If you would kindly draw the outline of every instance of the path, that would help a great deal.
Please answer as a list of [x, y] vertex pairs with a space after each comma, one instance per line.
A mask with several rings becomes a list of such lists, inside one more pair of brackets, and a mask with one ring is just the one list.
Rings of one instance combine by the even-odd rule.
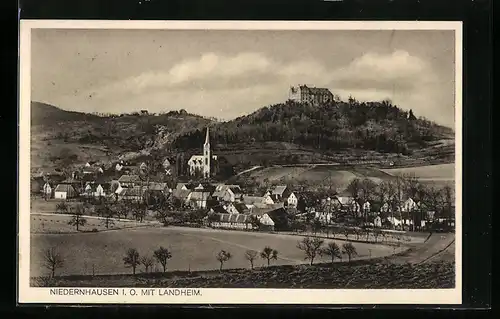
[[454, 255], [454, 251], [450, 251], [450, 247], [454, 247], [455, 239], [455, 234], [451, 233], [433, 233], [430, 237], [423, 245], [414, 246], [414, 250], [405, 256], [396, 256], [389, 261], [395, 263], [411, 263], [418, 264], [425, 263], [431, 261], [439, 260], [441, 254], [446, 252]]
[[237, 176], [250, 172], [262, 167], [263, 166], [254, 166], [254, 167], [247, 169], [236, 174], [236, 176]]

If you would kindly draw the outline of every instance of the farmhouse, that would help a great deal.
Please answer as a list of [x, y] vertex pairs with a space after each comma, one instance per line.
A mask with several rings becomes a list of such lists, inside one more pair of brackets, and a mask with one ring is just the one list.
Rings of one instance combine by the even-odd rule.
[[230, 214], [247, 214], [251, 211], [246, 207], [246, 205], [242, 203], [229, 203], [223, 206], [226, 211]]
[[309, 87], [305, 85], [294, 86], [290, 87], [289, 94], [289, 99], [293, 101], [304, 103], [310, 103], [316, 105], [322, 103], [330, 102], [334, 100], [334, 96], [327, 88], [323, 88]]
[[139, 201], [143, 199], [144, 192], [144, 188], [137, 186], [126, 188], [122, 188], [121, 187], [120, 192], [116, 193], [118, 195], [118, 199], [121, 200], [135, 201]]
[[52, 197], [52, 193], [53, 189], [51, 184], [49, 183], [51, 182], [46, 182], [43, 186], [42, 190], [43, 196], [47, 199]]
[[82, 171], [84, 175], [96, 175], [101, 174], [104, 172], [103, 168], [96, 166], [85, 166]]
[[106, 191], [110, 188], [108, 184], [92, 183], [88, 183], [85, 188], [84, 190], [84, 194], [88, 197], [97, 197], [97, 198], [101, 197], [105, 197], [107, 193]]
[[188, 201], [189, 196], [191, 193], [191, 191], [187, 189], [175, 189], [172, 191], [172, 195], [173, 197], [178, 199], [185, 203]]
[[121, 187], [125, 188], [132, 187], [139, 185], [142, 181], [139, 175], [123, 175], [118, 179], [118, 183], [119, 182]]
[[210, 196], [210, 192], [200, 191], [193, 191], [188, 195], [187, 200], [191, 205], [194, 208], [198, 209], [202, 209], [207, 207], [207, 201], [209, 200]]
[[252, 229], [253, 227], [251, 221], [250, 215], [238, 214], [232, 214], [216, 213], [211, 219], [210, 223], [212, 227], [218, 228], [237, 229]]
[[72, 185], [68, 184], [58, 184], [54, 191], [54, 198], [59, 199], [68, 199], [77, 197], [78, 195]]

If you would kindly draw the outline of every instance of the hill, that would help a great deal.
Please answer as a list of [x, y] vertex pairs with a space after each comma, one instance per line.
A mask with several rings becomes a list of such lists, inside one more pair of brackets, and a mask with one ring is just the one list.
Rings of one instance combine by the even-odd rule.
[[205, 128], [210, 125], [212, 147], [217, 154], [227, 159], [238, 171], [256, 165], [268, 166], [273, 165], [335, 163], [346, 165], [365, 163], [385, 165], [391, 162], [399, 166], [412, 166], [445, 163], [452, 163], [454, 159], [454, 133], [452, 129], [440, 126], [423, 118], [417, 118], [412, 111], [406, 112], [388, 102], [359, 102], [351, 98], [348, 102], [341, 101], [317, 106], [288, 102], [262, 108], [248, 115], [225, 122], [219, 122], [180, 110], [159, 114], [143, 114], [97, 115], [63, 110], [55, 106], [37, 102], [31, 103], [32, 135], [32, 170], [79, 165], [90, 160], [110, 163], [124, 157], [131, 159], [144, 155], [160, 158], [182, 152], [188, 155], [200, 152], [205, 136]]
[[75, 165], [81, 165], [87, 161], [92, 160], [106, 163], [119, 160], [117, 159], [127, 153], [130, 158], [164, 149], [173, 137], [195, 129], [204, 127], [213, 121], [212, 120], [182, 111], [174, 111], [162, 114], [141, 114], [137, 113], [101, 116], [90, 114], [63, 110], [55, 106], [38, 102], [31, 102], [31, 149], [32, 171], [50, 170], [56, 167], [69, 168]]
[[[331, 162], [348, 163], [363, 160], [371, 160], [380, 161], [390, 159], [396, 155], [410, 159], [431, 157], [446, 162], [453, 162], [454, 133], [452, 129], [438, 125], [423, 118], [417, 118], [412, 111], [404, 111], [389, 102], [359, 102], [351, 98], [348, 102], [334, 102], [318, 106], [298, 103], [290, 101], [262, 108], [251, 114], [223, 123], [216, 123], [211, 130], [212, 143], [220, 154], [236, 157], [235, 162], [241, 162], [238, 153], [244, 153], [247, 157], [248, 165], [254, 165]], [[172, 143], [173, 148], [180, 150], [199, 148], [204, 135], [203, 130], [194, 130], [186, 134], [178, 136]], [[269, 151], [273, 153], [268, 156], [258, 156]]]

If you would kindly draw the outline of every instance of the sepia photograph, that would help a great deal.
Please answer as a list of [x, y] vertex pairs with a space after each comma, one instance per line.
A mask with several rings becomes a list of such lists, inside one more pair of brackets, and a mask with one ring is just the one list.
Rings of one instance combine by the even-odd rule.
[[461, 303], [461, 76], [462, 24], [457, 22], [322, 22], [56, 21], [21, 21], [19, 216], [19, 302], [138, 303], [429, 303]]

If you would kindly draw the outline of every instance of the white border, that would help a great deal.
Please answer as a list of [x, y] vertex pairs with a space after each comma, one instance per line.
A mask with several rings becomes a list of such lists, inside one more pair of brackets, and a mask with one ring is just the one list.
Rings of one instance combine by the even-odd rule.
[[[461, 263], [462, 249], [462, 218], [461, 214], [462, 182], [462, 22], [392, 21], [348, 21], [325, 22], [320, 21], [128, 21], [44, 20], [20, 20], [20, 83], [19, 122], [19, 206], [19, 252], [18, 303], [90, 303], [113, 304], [138, 303], [159, 304], [338, 304], [460, 304], [462, 297]], [[31, 59], [31, 29], [50, 29], [128, 29], [169, 30], [451, 30], [455, 31], [456, 48], [455, 75], [455, 146], [456, 242], [456, 287], [452, 289], [391, 290], [387, 289], [356, 290], [324, 289], [201, 289], [202, 296], [137, 296], [126, 295], [90, 297], [76, 296], [58, 296], [49, 294], [49, 288], [29, 288], [30, 246], [30, 197], [29, 193], [30, 185], [30, 100], [31, 86], [30, 81]]]

